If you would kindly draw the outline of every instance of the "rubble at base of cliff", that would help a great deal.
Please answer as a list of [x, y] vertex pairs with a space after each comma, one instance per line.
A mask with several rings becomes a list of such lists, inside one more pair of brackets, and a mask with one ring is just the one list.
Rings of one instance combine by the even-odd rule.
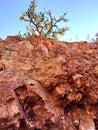
[[0, 39], [0, 130], [98, 130], [98, 44], [95, 43], [93, 44], [86, 42], [75, 42], [71, 43], [67, 42], [63, 42], [51, 39], [47, 39], [42, 36], [32, 36], [27, 38], [23, 38], [16, 36], [9, 36], [4, 40]]

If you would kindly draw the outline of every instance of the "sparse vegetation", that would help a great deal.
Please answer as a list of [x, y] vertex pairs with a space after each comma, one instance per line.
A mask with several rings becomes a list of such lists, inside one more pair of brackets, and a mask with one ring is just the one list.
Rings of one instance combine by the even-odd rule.
[[58, 36], [61, 36], [65, 34], [65, 33], [68, 29], [69, 28], [65, 26], [66, 27], [62, 27], [61, 24], [64, 26], [64, 25], [68, 20], [65, 16], [66, 16], [66, 12], [61, 16], [57, 19], [54, 15], [53, 17], [52, 14], [50, 10], [48, 11], [46, 11], [42, 12], [42, 11], [38, 13], [37, 11], [36, 13], [37, 2], [38, 1], [34, 0], [30, 3], [28, 10], [27, 8], [27, 11], [24, 12], [20, 18], [20, 20], [30, 23], [29, 24], [27, 27], [26, 25], [27, 31], [25, 34], [26, 38], [27, 37], [31, 35], [43, 35], [48, 38], [51, 38], [58, 39]]
[[95, 38], [92, 39], [92, 42], [97, 43], [98, 43], [98, 31], [95, 35]]

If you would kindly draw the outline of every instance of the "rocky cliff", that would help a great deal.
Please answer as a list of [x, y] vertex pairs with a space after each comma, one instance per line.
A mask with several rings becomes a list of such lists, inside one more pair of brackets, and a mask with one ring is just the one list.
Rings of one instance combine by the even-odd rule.
[[70, 43], [66, 42], [62, 42], [50, 39], [47, 39], [41, 36], [37, 36], [26, 38], [28, 39], [21, 38], [17, 36], [9, 36], [4, 40], [0, 39], [0, 130], [98, 130], [98, 44], [92, 44], [85, 42]]

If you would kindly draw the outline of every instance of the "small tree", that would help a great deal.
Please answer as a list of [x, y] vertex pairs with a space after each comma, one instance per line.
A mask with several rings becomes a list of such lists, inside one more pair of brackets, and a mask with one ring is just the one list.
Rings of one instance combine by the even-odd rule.
[[92, 42], [97, 43], [98, 43], [98, 31], [95, 35], [95, 38], [92, 39]]
[[57, 19], [56, 17], [52, 16], [51, 11], [46, 11], [37, 13], [36, 10], [37, 4], [36, 0], [33, 0], [30, 4], [29, 9], [28, 7], [27, 11], [24, 12], [20, 18], [20, 20], [27, 22], [29, 22], [29, 24], [27, 27], [26, 25], [27, 31], [26, 35], [28, 36], [33, 35], [43, 35], [48, 38], [56, 38], [54, 39], [58, 38], [58, 36], [64, 35], [64, 34], [68, 29], [67, 27], [63, 27], [60, 25], [68, 21], [69, 20], [65, 18], [66, 14], [67, 13], [65, 13]]

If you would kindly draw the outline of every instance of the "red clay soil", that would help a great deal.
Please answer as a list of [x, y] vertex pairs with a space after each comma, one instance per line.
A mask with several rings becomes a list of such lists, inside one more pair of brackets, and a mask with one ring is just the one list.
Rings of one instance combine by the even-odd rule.
[[10, 36], [4, 40], [0, 39], [0, 130], [98, 130], [98, 44], [92, 44], [85, 42], [73, 42], [75, 43], [62, 42], [50, 39], [47, 39], [41, 36], [29, 37], [28, 39], [24, 39], [17, 36]]

